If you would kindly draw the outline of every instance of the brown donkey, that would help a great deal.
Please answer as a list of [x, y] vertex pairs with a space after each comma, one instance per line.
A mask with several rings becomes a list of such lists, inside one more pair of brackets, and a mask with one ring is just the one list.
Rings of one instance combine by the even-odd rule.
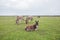
[[30, 25], [26, 26], [25, 30], [28, 31], [32, 31], [37, 30], [38, 26], [38, 22], [40, 21], [35, 21], [35, 24], [34, 25]]
[[17, 16], [16, 23], [17, 24], [19, 24], [19, 19], [21, 23], [22, 20], [24, 20], [23, 16]]
[[27, 16], [25, 22], [27, 24], [28, 24], [30, 19], [32, 21], [33, 20], [33, 16]]

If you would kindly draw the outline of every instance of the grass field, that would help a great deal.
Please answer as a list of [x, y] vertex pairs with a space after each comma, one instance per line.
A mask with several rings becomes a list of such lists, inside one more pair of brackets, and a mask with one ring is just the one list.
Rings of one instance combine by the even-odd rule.
[[0, 16], [0, 40], [60, 40], [60, 17], [44, 17], [38, 18], [34, 17], [34, 20], [30, 22], [29, 23], [29, 24], [33, 24], [36, 19], [40, 20], [39, 21], [39, 24], [38, 31], [36, 31], [26, 32], [24, 29], [26, 25], [23, 21], [18, 25], [15, 24], [16, 17], [2, 16]]

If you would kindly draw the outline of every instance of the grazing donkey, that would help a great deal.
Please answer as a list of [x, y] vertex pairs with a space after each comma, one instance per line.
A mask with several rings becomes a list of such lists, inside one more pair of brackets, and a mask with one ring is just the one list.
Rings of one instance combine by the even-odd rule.
[[25, 22], [27, 25], [30, 19], [32, 22], [33, 18], [32, 16], [27, 16]]
[[30, 25], [26, 26], [25, 30], [28, 31], [32, 31], [37, 30], [38, 26], [38, 22], [40, 21], [35, 21], [35, 24], [34, 25]]
[[17, 16], [16, 23], [17, 24], [19, 24], [19, 19], [21, 23], [22, 20], [24, 20], [26, 24], [30, 21], [28, 20], [32, 20], [34, 18], [31, 16], [27, 16], [25, 21], [23, 16]]
[[27, 19], [32, 21], [33, 20], [33, 16], [28, 16]]
[[17, 24], [19, 24], [19, 19], [20, 21], [24, 20], [23, 16], [17, 16], [16, 23]]
[[31, 20], [32, 22], [33, 18], [32, 16], [27, 16], [25, 21], [27, 25], [30, 20]]

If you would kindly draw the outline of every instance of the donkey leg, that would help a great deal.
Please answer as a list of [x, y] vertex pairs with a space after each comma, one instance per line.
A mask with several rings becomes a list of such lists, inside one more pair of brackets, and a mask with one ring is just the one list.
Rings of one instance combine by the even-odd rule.
[[19, 20], [16, 20], [16, 24], [19, 24]]
[[16, 21], [16, 24], [18, 24], [18, 21]]
[[38, 26], [37, 25], [35, 30], [38, 30]]
[[31, 22], [33, 19], [34, 18], [31, 18]]

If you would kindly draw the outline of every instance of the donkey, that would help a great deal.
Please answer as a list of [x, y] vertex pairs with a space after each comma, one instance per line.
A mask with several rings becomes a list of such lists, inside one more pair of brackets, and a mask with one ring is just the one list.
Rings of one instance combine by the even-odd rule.
[[33, 18], [32, 16], [27, 16], [25, 22], [27, 25], [31, 19], [32, 22]]
[[35, 21], [35, 24], [28, 26], [30, 25], [26, 26], [25, 30], [28, 31], [33, 31], [38, 29], [38, 22], [40, 21]]
[[33, 16], [28, 16], [26, 17], [27, 19], [32, 21], [33, 20]]
[[17, 16], [16, 23], [17, 24], [19, 24], [19, 19], [20, 21], [24, 20], [23, 16]]

